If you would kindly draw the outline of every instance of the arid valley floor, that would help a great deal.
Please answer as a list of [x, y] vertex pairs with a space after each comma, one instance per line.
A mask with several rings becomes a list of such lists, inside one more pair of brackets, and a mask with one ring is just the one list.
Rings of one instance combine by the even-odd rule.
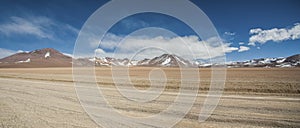
[[[211, 71], [208, 67], [207, 69], [200, 69], [200, 85], [199, 94], [195, 103], [191, 110], [182, 121], [173, 127], [300, 127], [300, 68], [237, 68], [227, 69], [226, 81], [223, 95], [218, 105], [213, 113], [206, 122], [202, 123], [198, 122], [198, 115], [209, 88], [211, 77]], [[17, 127], [37, 127], [35, 128], [58, 127], [100, 127], [86, 114], [81, 106], [76, 94], [72, 76], [72, 68], [2, 68], [0, 71], [0, 128]], [[170, 93], [163, 93], [161, 98], [153, 103], [153, 105], [141, 107], [134, 105], [126, 104], [118, 93], [114, 85], [110, 68], [100, 67], [95, 69], [96, 78], [100, 87], [104, 88], [106, 97], [115, 109], [125, 114], [133, 116], [146, 116], [158, 113], [168, 106], [173, 100], [176, 95], [170, 95], [176, 93], [180, 87], [180, 71], [176, 68], [163, 68], [168, 79], [165, 91]], [[134, 67], [130, 69], [130, 74], [132, 81], [136, 88], [141, 89], [145, 89], [149, 86], [148, 75], [151, 70], [151, 67]]]

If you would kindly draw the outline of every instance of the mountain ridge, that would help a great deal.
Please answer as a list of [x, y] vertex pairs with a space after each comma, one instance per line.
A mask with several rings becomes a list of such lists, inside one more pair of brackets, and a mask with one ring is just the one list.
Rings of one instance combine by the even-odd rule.
[[[163, 54], [159, 56], [150, 59], [146, 58], [141, 60], [130, 60], [127, 58], [122, 59], [118, 59], [110, 57], [104, 57], [98, 58], [100, 57], [81, 58], [75, 59], [60, 52], [52, 48], [45, 48], [43, 49], [39, 49], [29, 52], [23, 52], [17, 53], [7, 57], [0, 59], [0, 68], [18, 68], [51, 67], [71, 67], [72, 65], [95, 66], [134, 66], [157, 67], [193, 67], [208, 68], [213, 66], [217, 66], [220, 64], [212, 64], [208, 62], [191, 61], [183, 59], [183, 58], [174, 54]], [[230, 68], [249, 67], [300, 67], [300, 54], [296, 54], [288, 57], [266, 58], [255, 59], [244, 61], [230, 62], [225, 65]]]

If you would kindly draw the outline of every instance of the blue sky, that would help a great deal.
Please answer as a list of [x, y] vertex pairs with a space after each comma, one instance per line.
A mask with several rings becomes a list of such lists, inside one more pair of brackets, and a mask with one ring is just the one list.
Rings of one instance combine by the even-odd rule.
[[[214, 24], [219, 34], [230, 50], [226, 54], [227, 60], [245, 60], [254, 58], [269, 57], [282, 57], [300, 53], [300, 0], [229, 0], [225, 1], [221, 0], [193, 0], [192, 2], [202, 9]], [[92, 13], [108, 1], [102, 0], [54, 0], [50, 1], [44, 0], [2, 0], [0, 7], [0, 57], [14, 53], [20, 50], [27, 51], [49, 47], [54, 48], [65, 53], [72, 54], [74, 45], [79, 31], [85, 22]], [[131, 32], [140, 28], [151, 27], [159, 27], [170, 30], [179, 36], [184, 37], [189, 37], [195, 34], [190, 28], [178, 20], [164, 15], [149, 13], [128, 17], [121, 21], [112, 28], [109, 32], [112, 36], [109, 38], [117, 38], [125, 36]], [[110, 52], [108, 48], [103, 48], [104, 52]], [[170, 40], [160, 40], [165, 41], [172, 43]]]

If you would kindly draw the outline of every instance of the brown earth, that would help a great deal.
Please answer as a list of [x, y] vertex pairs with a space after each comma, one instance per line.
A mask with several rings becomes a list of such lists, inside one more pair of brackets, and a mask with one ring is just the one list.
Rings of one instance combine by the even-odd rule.
[[[198, 97], [193, 107], [183, 120], [174, 127], [300, 127], [300, 68], [273, 68], [269, 69], [261, 68], [235, 68], [227, 70], [227, 77], [223, 95], [216, 109], [206, 122], [200, 123], [197, 121], [199, 112], [203, 103], [206, 94], [209, 88], [211, 73], [211, 69], [200, 69], [201, 81]], [[76, 95], [75, 88], [73, 85], [72, 72], [72, 68], [12, 68], [8, 69], [2, 68], [0, 72], [0, 127], [99, 127], [96, 123], [91, 120], [81, 107]], [[95, 70], [98, 86], [108, 88], [104, 93], [111, 105], [126, 115], [137, 116], [146, 116], [158, 113], [167, 107], [173, 101], [175, 97], [163, 92], [162, 97], [153, 102], [152, 107], [129, 104], [119, 95], [114, 87], [112, 76], [111, 69], [102, 67]], [[135, 67], [130, 69], [130, 75], [133, 83], [137, 88], [142, 90], [150, 87], [148, 77], [151, 67]], [[168, 79], [165, 91], [167, 92], [176, 93], [180, 87], [180, 72], [178, 68], [163, 68]], [[84, 77], [86, 69], [82, 69], [82, 74]], [[90, 81], [81, 81], [89, 84]], [[192, 88], [184, 88], [188, 90]]]
[[[72, 57], [67, 56], [54, 49], [50, 48], [46, 48], [42, 49], [36, 50], [29, 52], [25, 52], [17, 53], [13, 55], [0, 59], [0, 68], [32, 68], [51, 67], [71, 67], [72, 65]], [[30, 62], [21, 62], [27, 60], [30, 59]], [[48, 52], [49, 56], [45, 56]]]

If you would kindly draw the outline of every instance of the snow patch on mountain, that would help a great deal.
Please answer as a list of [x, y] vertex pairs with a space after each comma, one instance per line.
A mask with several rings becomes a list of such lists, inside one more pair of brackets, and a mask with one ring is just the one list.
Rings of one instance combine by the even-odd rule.
[[171, 58], [169, 58], [165, 59], [165, 61], [160, 65], [166, 65], [170, 63], [171, 62]]
[[93, 58], [89, 58], [88, 60], [92, 62], [94, 62], [98, 59], [95, 57]]
[[49, 50], [45, 55], [45, 58], [51, 57], [50, 54]]
[[31, 62], [31, 59], [29, 57], [27, 60], [23, 61], [18, 61], [15, 63], [27, 63]]
[[136, 66], [137, 65], [139, 61], [135, 60], [131, 60], [133, 61], [130, 61], [130, 65], [132, 66]]

